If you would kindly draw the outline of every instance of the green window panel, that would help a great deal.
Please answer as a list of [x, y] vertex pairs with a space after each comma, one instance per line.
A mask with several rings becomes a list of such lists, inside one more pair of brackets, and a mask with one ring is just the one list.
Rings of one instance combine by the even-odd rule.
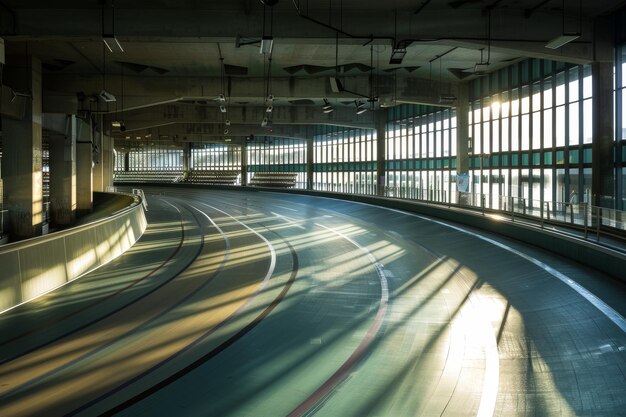
[[523, 167], [527, 167], [529, 164], [529, 156], [527, 153], [523, 153], [521, 156], [521, 164]]
[[511, 157], [511, 166], [514, 167], [518, 167], [519, 165], [519, 154], [512, 154]]
[[546, 165], [552, 165], [553, 161], [553, 153], [549, 151], [544, 153], [544, 159], [543, 163]]
[[579, 162], [579, 151], [576, 149], [570, 149], [569, 154], [569, 163], [572, 164], [578, 164]]
[[592, 163], [592, 149], [590, 148], [583, 150], [583, 163]]
[[508, 154], [504, 154], [501, 156], [502, 162], [502, 167], [509, 167], [509, 159], [510, 159]]
[[492, 158], [492, 166], [495, 167], [500, 167], [500, 155], [493, 155]]
[[564, 151], [562, 150], [558, 151], [556, 151], [556, 165], [563, 165], [565, 160]]
[[535, 166], [540, 166], [541, 164], [541, 153], [539, 152], [533, 152], [532, 155], [532, 165]]

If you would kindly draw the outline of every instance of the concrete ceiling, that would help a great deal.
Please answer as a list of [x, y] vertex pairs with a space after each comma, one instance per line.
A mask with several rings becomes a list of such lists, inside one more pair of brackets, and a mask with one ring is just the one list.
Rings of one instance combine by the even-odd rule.
[[[372, 107], [408, 102], [439, 104], [440, 95], [454, 95], [461, 82], [473, 79], [476, 63], [489, 63], [488, 72], [529, 56], [579, 63], [590, 62], [594, 57], [593, 38], [595, 19], [624, 5], [624, 1], [599, 0], [565, 1], [565, 11], [560, 0], [333, 0], [315, 1], [281, 0], [272, 8], [263, 6], [259, 0], [207, 1], [166, 0], [119, 0], [115, 2], [92, 0], [4, 0], [0, 6], [0, 30], [5, 41], [7, 55], [29, 53], [42, 59], [44, 75], [44, 111], [58, 111], [73, 106], [85, 110], [108, 113], [107, 120], [126, 118], [137, 136], [167, 124], [169, 137], [177, 129], [164, 117], [163, 105], [175, 106], [183, 113], [190, 113], [189, 107], [211, 107], [213, 111], [207, 120], [181, 122], [181, 134], [192, 123], [213, 123], [221, 125], [228, 116], [215, 111], [220, 104], [215, 100], [220, 93], [227, 95], [229, 111], [241, 112], [241, 108], [250, 107], [249, 114], [263, 114], [267, 92], [275, 96], [274, 107], [307, 107], [321, 113], [319, 107], [326, 98], [335, 106], [354, 110], [354, 100], [374, 96], [380, 99]], [[578, 40], [558, 50], [546, 49], [545, 42], [563, 33], [581, 32]], [[296, 122], [307, 124], [327, 123], [354, 126], [354, 116], [345, 117], [307, 118]], [[268, 87], [269, 55], [260, 54], [258, 41], [264, 34], [275, 39], [271, 59], [271, 83]], [[103, 34], [115, 34], [125, 52], [110, 52], [104, 49]], [[327, 78], [336, 74], [342, 79], [346, 88], [359, 94], [332, 92]], [[406, 47], [407, 53], [401, 64], [389, 64], [393, 46]], [[104, 88], [117, 96], [117, 103], [105, 105], [101, 100], [91, 100]], [[126, 137], [124, 132], [114, 132], [117, 137]], [[292, 135], [299, 138], [301, 129]]]

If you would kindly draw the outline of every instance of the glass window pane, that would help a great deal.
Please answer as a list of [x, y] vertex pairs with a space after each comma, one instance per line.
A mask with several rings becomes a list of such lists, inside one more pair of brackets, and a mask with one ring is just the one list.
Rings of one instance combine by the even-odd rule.
[[588, 99], [584, 101], [583, 112], [583, 123], [584, 121], [583, 129], [583, 143], [592, 143], [592, 135], [593, 137], [592, 128], [593, 130], [592, 122], [593, 124], [592, 99]]
[[569, 106], [569, 136], [568, 141], [569, 145], [578, 145], [580, 141], [579, 140], [579, 107], [578, 103], [571, 103]]

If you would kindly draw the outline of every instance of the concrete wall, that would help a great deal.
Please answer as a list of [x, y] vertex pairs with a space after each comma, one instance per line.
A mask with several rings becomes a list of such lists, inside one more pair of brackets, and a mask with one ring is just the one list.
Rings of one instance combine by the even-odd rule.
[[[19, 304], [33, 299], [83, 275], [114, 259], [122, 254], [140, 238], [147, 227], [147, 223], [143, 207], [138, 198], [124, 196], [127, 208], [115, 215], [64, 231], [11, 244], [0, 247], [0, 312]], [[115, 196], [116, 201], [123, 197]]]

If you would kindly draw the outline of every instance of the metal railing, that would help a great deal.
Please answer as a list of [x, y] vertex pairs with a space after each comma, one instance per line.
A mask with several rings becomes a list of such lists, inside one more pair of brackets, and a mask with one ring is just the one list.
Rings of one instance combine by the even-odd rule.
[[560, 202], [533, 200], [521, 197], [501, 196], [494, 197], [483, 194], [463, 194], [459, 205], [478, 208], [483, 211], [488, 210], [510, 215], [513, 221], [518, 217], [536, 218], [542, 225], [546, 222], [555, 223], [560, 223], [582, 229], [587, 237], [592, 233], [598, 240], [601, 233], [614, 231], [621, 235], [626, 234], [626, 212], [609, 208], [594, 206], [585, 202], [581, 203]]
[[133, 189], [132, 190], [132, 194], [139, 196], [141, 198], [143, 206], [146, 211], [148, 210], [148, 205], [143, 189], [139, 189], [135, 188]]
[[[618, 236], [622, 238], [626, 232], [626, 212], [609, 208], [596, 206], [586, 203], [573, 203], [558, 201], [547, 201], [533, 200], [522, 197], [498, 196], [486, 194], [459, 193], [446, 190], [427, 189], [407, 187], [384, 187], [382, 195], [387, 197], [417, 200], [427, 203], [436, 203], [477, 209], [483, 212], [488, 211], [509, 215], [514, 222], [516, 217], [525, 217], [539, 220], [541, 227], [546, 223], [554, 223], [582, 229], [586, 238], [592, 235], [598, 240], [602, 232], [612, 234], [616, 231]], [[376, 186], [374, 185], [372, 190], [367, 190], [366, 194], [376, 195]]]

